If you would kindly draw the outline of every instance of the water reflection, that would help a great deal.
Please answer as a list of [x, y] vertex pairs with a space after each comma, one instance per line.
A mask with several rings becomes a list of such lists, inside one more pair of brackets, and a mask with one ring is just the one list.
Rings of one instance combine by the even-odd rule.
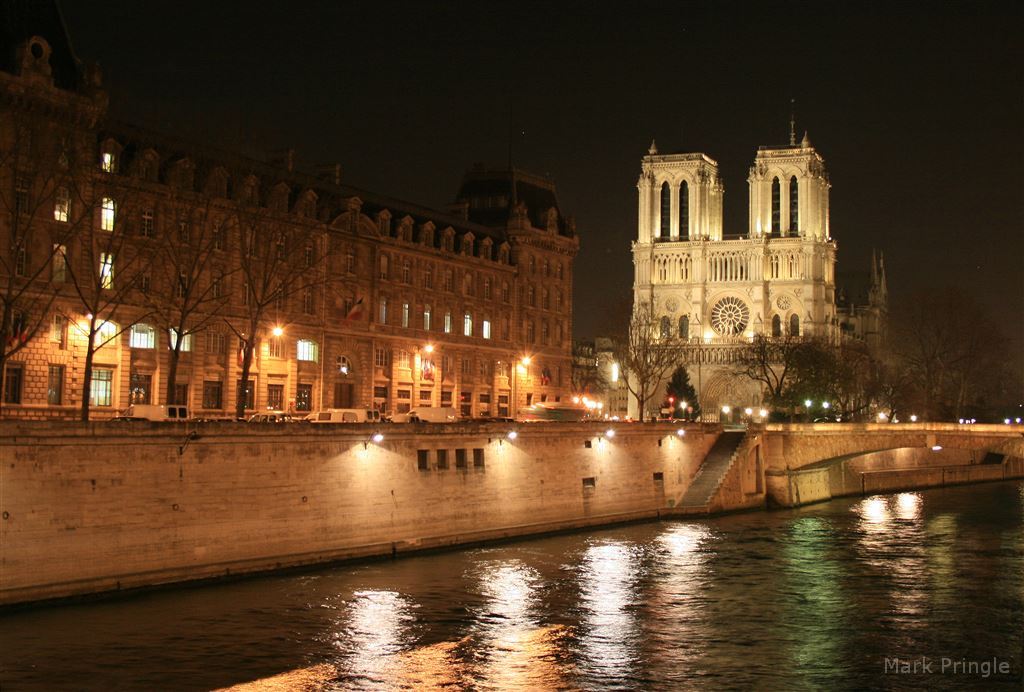
[[636, 646], [640, 628], [631, 606], [640, 595], [637, 588], [639, 561], [637, 553], [629, 544], [619, 541], [604, 541], [590, 544], [582, 556], [578, 571], [581, 594], [581, 626], [580, 647], [581, 665], [586, 675], [605, 680], [608, 684], [621, 683], [634, 675], [636, 662]]
[[[850, 628], [845, 607], [849, 599], [842, 586], [848, 581], [841, 565], [832, 552], [837, 540], [834, 529], [826, 519], [819, 517], [800, 517], [792, 526], [783, 547], [783, 567], [786, 580], [785, 592], [787, 629], [790, 642], [791, 667], [812, 679], [842, 670], [848, 663], [844, 655]], [[875, 523], [886, 514], [876, 505], [870, 505], [867, 513]]]
[[334, 643], [342, 656], [342, 667], [360, 673], [346, 681], [352, 686], [369, 688], [383, 685], [396, 684], [403, 674], [395, 665], [395, 655], [409, 648], [412, 640], [411, 629], [415, 622], [414, 605], [400, 594], [392, 591], [363, 590], [355, 592], [349, 602], [345, 604], [342, 626], [335, 636]]
[[525, 690], [565, 688], [568, 674], [565, 662], [564, 648], [569, 629], [563, 626], [543, 626], [539, 614], [540, 589], [544, 580], [538, 572], [519, 560], [483, 564], [479, 577], [481, 592], [484, 600], [475, 619], [474, 645], [478, 652], [474, 673], [474, 686], [480, 689]]
[[893, 619], [893, 627], [917, 628], [923, 623], [922, 616], [928, 607], [927, 598], [928, 557], [926, 551], [926, 536], [921, 521], [921, 496], [917, 493], [900, 493], [894, 496], [876, 496], [867, 498], [853, 507], [859, 516], [860, 548], [864, 563], [875, 568], [875, 576], [888, 584], [890, 607], [885, 616]]

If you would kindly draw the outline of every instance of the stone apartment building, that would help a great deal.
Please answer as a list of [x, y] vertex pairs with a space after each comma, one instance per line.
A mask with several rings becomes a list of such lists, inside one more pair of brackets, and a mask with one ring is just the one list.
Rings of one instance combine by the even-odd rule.
[[[419, 405], [456, 406], [464, 416], [506, 416], [530, 402], [566, 400], [571, 390], [572, 271], [578, 244], [574, 222], [560, 211], [553, 183], [523, 171], [476, 168], [466, 174], [454, 202], [446, 211], [427, 208], [347, 185], [336, 170], [320, 175], [297, 171], [290, 156], [270, 164], [110, 120], [100, 73], [79, 65], [55, 12], [37, 8], [17, 22], [6, 19], [0, 68], [0, 237], [4, 364], [2, 417], [69, 418], [79, 414], [87, 361], [91, 359], [90, 410], [95, 418], [109, 417], [132, 403], [187, 403], [195, 416], [230, 417], [240, 396], [247, 397], [246, 410], [297, 410], [360, 406], [400, 412]], [[253, 344], [248, 383], [240, 381], [247, 340]], [[180, 340], [180, 355], [172, 375], [171, 348]]]

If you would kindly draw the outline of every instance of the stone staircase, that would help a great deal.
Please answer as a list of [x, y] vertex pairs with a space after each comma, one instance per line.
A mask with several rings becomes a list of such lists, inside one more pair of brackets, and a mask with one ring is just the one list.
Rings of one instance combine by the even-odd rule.
[[703, 508], [707, 506], [714, 495], [718, 490], [734, 460], [746, 433], [742, 431], [726, 431], [721, 434], [705, 458], [691, 484], [677, 504], [681, 508]]

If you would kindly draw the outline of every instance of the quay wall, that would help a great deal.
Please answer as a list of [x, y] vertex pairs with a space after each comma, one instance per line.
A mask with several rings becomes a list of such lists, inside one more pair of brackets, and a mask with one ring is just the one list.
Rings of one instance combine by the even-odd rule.
[[419, 425], [380, 426], [385, 438], [378, 444], [369, 439], [379, 429], [360, 425], [328, 426], [293, 425], [98, 423], [91, 424], [3, 422], [0, 431], [0, 605], [71, 596], [361, 557], [378, 556], [545, 532], [664, 516], [683, 494], [721, 429], [717, 426], [689, 425], [681, 438], [675, 425], [618, 426], [615, 437], [605, 438], [606, 427], [593, 424], [520, 424], [517, 439], [508, 440], [509, 424]]

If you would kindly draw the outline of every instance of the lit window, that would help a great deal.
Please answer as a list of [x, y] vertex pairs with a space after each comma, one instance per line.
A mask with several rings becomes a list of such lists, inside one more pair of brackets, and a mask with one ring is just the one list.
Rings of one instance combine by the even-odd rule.
[[114, 258], [113, 254], [107, 253], [101, 253], [100, 258], [100, 266], [99, 270], [100, 282], [101, 287], [105, 289], [112, 289], [114, 276]]
[[68, 221], [70, 206], [70, 195], [67, 187], [59, 187], [55, 193], [54, 216], [55, 221], [66, 222]]
[[[182, 338], [180, 352], [192, 352], [192, 334], [185, 334]], [[178, 337], [178, 332], [174, 329], [169, 329], [169, 346], [172, 350], [177, 343]]]
[[432, 316], [431, 307], [429, 304], [424, 306], [423, 315], [423, 329], [429, 331], [431, 328], [431, 320]]
[[379, 299], [379, 311], [378, 320], [380, 324], [387, 324], [387, 299], [383, 297]]
[[406, 328], [409, 326], [410, 310], [410, 304], [406, 302], [402, 304], [402, 327]]
[[483, 338], [487, 339], [491, 339], [491, 322], [488, 320], [483, 320], [482, 325], [482, 334]]
[[103, 171], [109, 173], [114, 172], [115, 164], [114, 154], [105, 151], [101, 156], [101, 167]]
[[115, 202], [112, 198], [104, 197], [101, 203], [101, 229], [107, 231], [114, 231], [115, 215]]
[[452, 333], [452, 316], [450, 311], [445, 313], [444, 320], [444, 333]]
[[151, 349], [155, 348], [156, 342], [156, 334], [155, 330], [152, 326], [140, 323], [132, 326], [130, 330], [130, 335], [129, 344], [131, 348], [142, 349]]
[[385, 348], [374, 348], [374, 362], [376, 367], [386, 367], [389, 363], [389, 353]]
[[114, 322], [104, 321], [98, 326], [94, 340], [94, 346], [98, 348], [103, 346], [114, 339], [118, 331], [118, 327]]
[[90, 391], [90, 404], [93, 406], [112, 406], [112, 387], [113, 371], [108, 369], [104, 369], [96, 368], [92, 372]]
[[472, 336], [473, 330], [473, 323], [471, 314], [467, 312], [464, 315], [464, 336]]
[[403, 350], [398, 350], [396, 353], [396, 362], [398, 367], [408, 369], [410, 366], [410, 352]]
[[267, 340], [267, 353], [269, 358], [274, 358], [279, 359], [283, 358], [283, 339], [277, 337]]
[[315, 341], [309, 340], [299, 340], [297, 343], [297, 358], [300, 361], [315, 362], [318, 360], [318, 345]]

